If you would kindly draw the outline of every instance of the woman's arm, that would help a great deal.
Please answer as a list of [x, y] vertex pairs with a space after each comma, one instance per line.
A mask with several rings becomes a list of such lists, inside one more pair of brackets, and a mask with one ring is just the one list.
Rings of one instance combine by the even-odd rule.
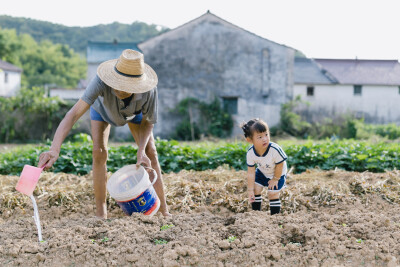
[[46, 164], [46, 168], [50, 168], [58, 158], [60, 152], [61, 146], [63, 142], [73, 126], [84, 113], [88, 110], [90, 106], [84, 101], [80, 99], [67, 113], [59, 125], [54, 136], [52, 144], [48, 152], [43, 152], [39, 157], [39, 162], [38, 167], [42, 167]]
[[141, 123], [140, 125], [135, 125], [136, 127], [135, 126], [136, 135], [138, 140], [134, 140], [136, 141], [138, 146], [137, 157], [137, 164], [139, 164], [143, 163], [147, 166], [151, 166], [151, 163], [149, 159], [145, 153], [145, 149], [148, 143], [150, 136], [151, 136], [154, 125], [148, 121], [144, 118]]

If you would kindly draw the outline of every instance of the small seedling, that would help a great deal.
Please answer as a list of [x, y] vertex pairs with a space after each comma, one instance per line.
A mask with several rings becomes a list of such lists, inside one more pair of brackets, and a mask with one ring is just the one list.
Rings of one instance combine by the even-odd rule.
[[45, 243], [47, 241], [45, 240], [41, 240], [40, 243]]
[[231, 243], [232, 242], [233, 242], [238, 238], [235, 236], [229, 236], [227, 240]]
[[357, 239], [356, 242], [358, 243], [362, 243], [364, 241], [361, 239]]
[[344, 223], [343, 222], [342, 226], [345, 227], [348, 225]]
[[160, 231], [166, 230], [175, 226], [172, 224], [168, 224], [161, 226], [160, 230], [162, 230]]
[[156, 244], [166, 244], [169, 242], [163, 239], [155, 239], [154, 242]]
[[92, 239], [90, 240], [93, 245], [95, 242], [95, 241], [96, 240]]
[[279, 225], [279, 228], [283, 228], [283, 225]]
[[110, 239], [107, 237], [103, 237], [105, 238], [101, 239], [101, 242], [106, 242]]

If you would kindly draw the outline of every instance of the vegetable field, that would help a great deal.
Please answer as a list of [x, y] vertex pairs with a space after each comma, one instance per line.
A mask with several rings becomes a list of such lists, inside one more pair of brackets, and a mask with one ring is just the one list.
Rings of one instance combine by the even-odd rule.
[[[332, 141], [328, 140], [315, 142], [309, 141], [300, 145], [293, 141], [285, 141], [279, 143], [283, 148], [288, 156], [288, 165], [294, 168], [294, 173], [300, 173], [308, 169], [315, 169], [328, 170], [341, 169], [351, 171], [360, 171], [383, 172], [387, 170], [400, 169], [400, 145], [396, 142], [387, 143], [383, 142], [372, 143], [364, 141], [349, 140], [343, 141]], [[227, 143], [200, 143], [193, 145], [180, 144], [176, 141], [157, 140], [156, 144], [158, 149], [159, 159], [163, 171], [167, 173], [182, 170], [195, 170], [199, 171], [211, 169], [215, 169], [219, 166], [226, 165], [237, 170], [246, 170], [245, 154], [249, 147], [247, 143], [241, 142]], [[80, 142], [68, 142], [63, 145], [59, 158], [51, 171], [78, 174], [86, 174], [90, 172], [92, 160], [90, 138], [84, 136]], [[40, 153], [49, 147], [47, 145], [0, 154], [0, 174], [19, 174], [25, 164], [36, 165]], [[136, 163], [136, 147], [131, 145], [109, 147], [108, 170], [112, 172], [125, 165]]]
[[[164, 172], [163, 177], [168, 205], [173, 216], [167, 219], [158, 214], [152, 217], [136, 214], [127, 217], [111, 197], [107, 196], [109, 219], [103, 220], [95, 217], [91, 167], [91, 141], [83, 135], [79, 142], [65, 143], [59, 159], [53, 169], [43, 173], [33, 194], [38, 204], [44, 242], [39, 243], [36, 227], [32, 217], [34, 208], [29, 198], [16, 191], [15, 187], [24, 164], [36, 165], [39, 153], [47, 146], [28, 146], [0, 154], [0, 211], [0, 266], [252, 266], [400, 266], [400, 188], [399, 147], [398, 143], [346, 141], [326, 141], [298, 143], [294, 141], [279, 142], [289, 157], [288, 165], [294, 169], [287, 179], [287, 187], [281, 194], [282, 214], [270, 216], [267, 191], [262, 193], [262, 208], [261, 212], [251, 211], [247, 195], [245, 154], [248, 148], [247, 143], [207, 143], [185, 144], [174, 141], [157, 140], [159, 158]], [[131, 145], [110, 146], [108, 166], [109, 175], [122, 166], [136, 161], [136, 148]]]

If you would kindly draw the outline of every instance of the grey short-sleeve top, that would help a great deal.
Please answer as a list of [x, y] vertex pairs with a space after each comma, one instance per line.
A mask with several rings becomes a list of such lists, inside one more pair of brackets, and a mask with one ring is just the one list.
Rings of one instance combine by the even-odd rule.
[[130, 102], [125, 105], [124, 101], [117, 97], [111, 87], [107, 85], [96, 75], [91, 81], [87, 87], [81, 99], [93, 107], [102, 117], [105, 121], [115, 126], [122, 126], [142, 112], [144, 118], [149, 122], [153, 124], [157, 123], [157, 86], [148, 92], [135, 94]]

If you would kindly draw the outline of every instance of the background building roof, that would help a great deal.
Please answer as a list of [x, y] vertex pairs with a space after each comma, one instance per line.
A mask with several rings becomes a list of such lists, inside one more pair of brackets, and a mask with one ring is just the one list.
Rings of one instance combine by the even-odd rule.
[[0, 60], [0, 69], [6, 71], [18, 72], [22, 72], [22, 69], [12, 64], [5, 61]]
[[369, 60], [347, 59], [314, 59], [321, 67], [323, 69], [327, 71], [335, 77], [340, 84], [372, 85], [400, 85], [400, 63], [396, 60]]
[[89, 41], [87, 48], [87, 63], [93, 63], [98, 64], [105, 61], [118, 58], [121, 54], [123, 50], [128, 49], [132, 49], [141, 52], [139, 48], [137, 47], [137, 43], [120, 43], [115, 41], [110, 43], [104, 42], [95, 42]]
[[296, 57], [294, 67], [294, 84], [328, 84], [337, 83], [337, 80], [319, 66], [313, 59]]

